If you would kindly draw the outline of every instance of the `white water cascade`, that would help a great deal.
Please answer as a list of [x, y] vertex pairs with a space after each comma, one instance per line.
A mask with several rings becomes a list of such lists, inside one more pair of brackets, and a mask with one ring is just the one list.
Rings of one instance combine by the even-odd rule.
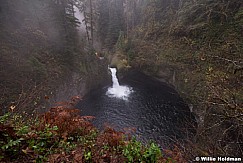
[[129, 96], [132, 92], [132, 88], [125, 86], [121, 86], [118, 81], [118, 79], [116, 75], [117, 70], [115, 69], [117, 68], [109, 68], [112, 74], [112, 80], [113, 84], [112, 87], [109, 87], [107, 92], [106, 93], [107, 96], [111, 97], [115, 97], [120, 99], [127, 100]]

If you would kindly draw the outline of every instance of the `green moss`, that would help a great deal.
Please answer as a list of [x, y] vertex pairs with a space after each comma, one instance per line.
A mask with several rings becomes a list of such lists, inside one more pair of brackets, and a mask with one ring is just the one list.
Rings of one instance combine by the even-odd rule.
[[112, 57], [110, 64], [111, 67], [115, 67], [119, 70], [128, 68], [130, 67], [128, 63], [127, 58], [121, 51], [116, 51], [118, 52], [114, 55]]

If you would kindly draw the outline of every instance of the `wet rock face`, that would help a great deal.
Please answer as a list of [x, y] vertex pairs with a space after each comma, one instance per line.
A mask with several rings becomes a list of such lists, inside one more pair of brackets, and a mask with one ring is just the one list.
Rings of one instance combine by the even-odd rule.
[[57, 102], [64, 101], [66, 101], [70, 99], [75, 96], [79, 96], [81, 97], [83, 96], [90, 91], [97, 88], [111, 83], [110, 75], [108, 69], [108, 62], [105, 60], [96, 60], [86, 65], [88, 66], [87, 67], [87, 73], [85, 74], [74, 72], [65, 77], [65, 79], [60, 80], [59, 84], [54, 86], [54, 88], [49, 92], [48, 97], [50, 97], [50, 99], [49, 100], [44, 102], [41, 109], [42, 111], [46, 111], [50, 107]]

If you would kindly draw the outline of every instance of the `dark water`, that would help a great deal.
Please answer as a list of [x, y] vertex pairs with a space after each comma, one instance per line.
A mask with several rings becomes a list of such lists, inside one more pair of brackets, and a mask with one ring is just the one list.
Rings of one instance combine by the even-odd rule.
[[133, 91], [129, 96], [128, 100], [124, 100], [115, 98], [111, 98], [106, 95], [106, 92], [109, 86], [97, 89], [86, 95], [77, 107], [81, 109], [82, 115], [88, 115], [95, 116], [94, 125], [101, 129], [104, 125], [106, 123], [119, 130], [123, 130], [125, 128], [134, 127], [136, 130], [134, 134], [139, 139], [144, 142], [148, 142], [149, 140], [153, 140], [162, 146], [162, 147], [171, 145], [176, 141], [186, 139], [192, 135], [194, 130], [191, 127], [196, 125], [195, 120], [188, 107], [179, 96], [176, 91], [167, 85], [139, 72], [131, 72], [120, 81], [121, 85], [126, 85], [132, 87]]

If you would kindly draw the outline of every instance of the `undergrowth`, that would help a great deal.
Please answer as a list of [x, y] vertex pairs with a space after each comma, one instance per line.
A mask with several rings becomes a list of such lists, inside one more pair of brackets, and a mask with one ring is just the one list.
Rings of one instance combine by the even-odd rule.
[[133, 162], [175, 162], [183, 162], [182, 156], [178, 157], [178, 151], [164, 151], [167, 153], [166, 157], [162, 155], [160, 148], [154, 142], [147, 145], [143, 145], [134, 138], [122, 132], [116, 131], [110, 127], [106, 127], [103, 131], [99, 131], [89, 122], [95, 117], [87, 116], [80, 116], [80, 113], [78, 109], [73, 109], [71, 103], [59, 103], [59, 105], [50, 109], [50, 111], [36, 117], [29, 118], [27, 121], [25, 116], [10, 112], [0, 117], [0, 161], [3, 162], [66, 162]]

